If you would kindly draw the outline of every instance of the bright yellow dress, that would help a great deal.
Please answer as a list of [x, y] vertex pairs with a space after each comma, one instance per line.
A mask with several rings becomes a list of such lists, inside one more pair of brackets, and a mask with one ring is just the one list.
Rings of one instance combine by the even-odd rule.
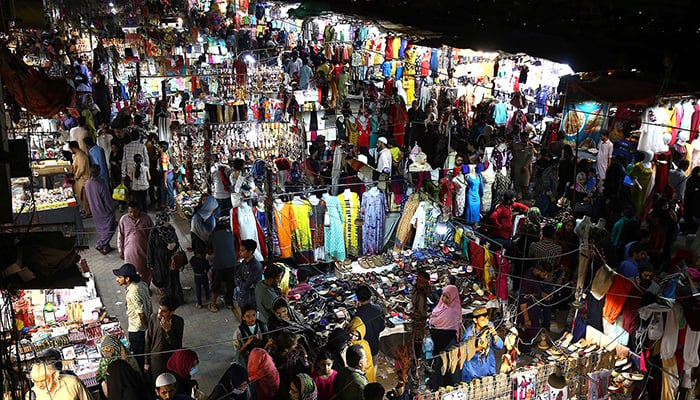
[[343, 229], [345, 242], [346, 252], [347, 255], [358, 256], [359, 252], [358, 228], [356, 224], [356, 221], [359, 215], [359, 196], [354, 192], [350, 192], [349, 197], [345, 192], [338, 195], [340, 202], [344, 219]]
[[296, 228], [294, 232], [294, 238], [295, 259], [301, 263], [309, 263], [313, 261], [313, 249], [310, 225], [310, 218], [311, 208], [310, 204], [292, 204], [291, 206], [296, 224]]

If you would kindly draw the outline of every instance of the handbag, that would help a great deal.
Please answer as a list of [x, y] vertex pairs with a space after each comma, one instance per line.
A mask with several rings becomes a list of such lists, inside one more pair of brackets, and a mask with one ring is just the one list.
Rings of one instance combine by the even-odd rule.
[[188, 262], [187, 257], [184, 251], [180, 250], [178, 250], [171, 256], [171, 260], [170, 269], [174, 271], [182, 269]]
[[112, 198], [117, 201], [127, 201], [128, 195], [128, 190], [124, 184], [120, 183], [113, 191]]

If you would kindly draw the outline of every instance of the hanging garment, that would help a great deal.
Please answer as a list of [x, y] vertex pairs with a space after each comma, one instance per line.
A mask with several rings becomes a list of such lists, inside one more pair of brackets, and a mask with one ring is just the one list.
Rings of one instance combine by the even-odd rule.
[[292, 234], [297, 228], [297, 226], [292, 208], [290, 204], [284, 203], [281, 209], [274, 208], [275, 223], [276, 225], [280, 249], [280, 258], [291, 258], [293, 254], [292, 247]]
[[637, 148], [638, 151], [651, 151], [655, 153], [669, 150], [668, 147], [663, 141], [663, 135], [666, 131], [670, 115], [667, 109], [663, 107], [655, 107], [647, 110], [642, 117], [642, 132], [640, 136]]
[[384, 224], [388, 209], [385, 194], [381, 191], [374, 188], [363, 193], [361, 205], [361, 217], [363, 221], [362, 228], [362, 237], [363, 255], [377, 254], [383, 251]]
[[294, 199], [291, 206], [295, 221], [296, 221], [296, 228], [294, 232], [293, 248], [295, 261], [299, 264], [307, 264], [313, 262], [313, 252], [312, 239], [310, 225], [310, 221], [311, 207], [309, 203], [301, 204], [294, 204]]
[[494, 184], [495, 178], [495, 174], [492, 163], [485, 163], [487, 166], [485, 170], [481, 172], [481, 175], [484, 188], [483, 191], [483, 195], [481, 199], [481, 213], [487, 214], [490, 212], [492, 204], [492, 189]]
[[256, 241], [257, 246], [253, 256], [259, 261], [263, 261], [262, 248], [259, 238], [257, 220], [253, 213], [253, 209], [245, 202], [242, 202], [240, 206], [237, 209], [237, 214], [238, 230], [240, 233], [240, 240], [250, 239]]
[[357, 193], [347, 190], [339, 195], [338, 195], [344, 219], [343, 229], [346, 254], [349, 256], [359, 256], [359, 249], [357, 223], [356, 224], [359, 214], [359, 197]]
[[497, 205], [502, 201], [503, 195], [507, 190], [511, 189], [512, 185], [510, 178], [507, 174], [503, 174], [498, 170], [496, 170], [494, 182], [492, 186], [492, 190], [491, 201], [492, 208]]
[[466, 223], [474, 223], [479, 222], [480, 218], [481, 204], [481, 197], [484, 192], [484, 185], [481, 176], [477, 173], [474, 177], [469, 173], [466, 177], [467, 188], [466, 199], [467, 206], [465, 210], [465, 219]]
[[439, 235], [437, 235], [437, 228], [438, 220], [442, 212], [437, 207], [430, 205], [428, 209], [426, 209], [425, 235], [425, 246], [430, 248], [434, 248], [438, 246], [441, 239]]
[[655, 179], [654, 188], [654, 192], [662, 194], [669, 182], [669, 170], [671, 159], [671, 151], [665, 151], [667, 152], [657, 153], [654, 157], [654, 161], [656, 162]]
[[461, 173], [459, 173], [451, 180], [454, 185], [454, 215], [459, 217], [464, 215], [466, 204], [467, 198], [467, 181], [465, 175]]
[[620, 315], [628, 294], [633, 286], [633, 282], [621, 275], [615, 275], [614, 281], [606, 295], [605, 300], [605, 304], [603, 310], [603, 318], [610, 324], [614, 324], [617, 319]]
[[427, 203], [423, 201], [421, 201], [416, 209], [414, 214], [411, 220], [411, 224], [415, 229], [415, 234], [413, 243], [412, 248], [417, 249], [425, 248], [425, 230], [426, 218], [425, 220]]
[[310, 225], [312, 244], [314, 255], [314, 261], [318, 262], [322, 262], [325, 260], [324, 221], [327, 208], [324, 201], [320, 200], [318, 204], [311, 204]]
[[418, 196], [412, 196], [406, 203], [398, 225], [395, 240], [394, 251], [400, 251], [404, 249], [410, 241], [412, 232], [413, 218], [420, 203]]
[[667, 315], [661, 343], [660, 354], [663, 368], [666, 373], [662, 373], [662, 400], [670, 400], [674, 399], [678, 388], [679, 382], [677, 378], [678, 374], [678, 367], [675, 355], [678, 343], [679, 324], [679, 320], [682, 310], [679, 304], [675, 304]]
[[639, 162], [634, 165], [629, 175], [632, 180], [637, 179], [641, 187], [641, 188], [634, 184], [632, 186], [630, 195], [637, 214], [641, 213], [646, 200], [649, 187], [651, 183], [651, 179], [653, 172], [653, 168], [647, 168], [643, 166], [643, 163]]
[[370, 121], [366, 116], [361, 116], [356, 119], [358, 131], [358, 144], [359, 148], [365, 147], [369, 150], [369, 143], [371, 131]]
[[341, 261], [345, 260], [346, 256], [345, 245], [343, 230], [345, 219], [340, 201], [338, 197], [324, 195], [324, 200], [326, 204], [328, 218], [328, 222], [324, 224], [324, 239], [326, 258], [327, 261], [331, 261], [334, 259]]

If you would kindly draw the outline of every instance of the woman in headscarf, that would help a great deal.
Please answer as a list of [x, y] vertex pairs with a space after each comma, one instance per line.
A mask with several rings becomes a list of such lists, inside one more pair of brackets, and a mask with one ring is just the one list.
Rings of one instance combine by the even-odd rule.
[[156, 227], [150, 231], [149, 237], [147, 254], [148, 258], [148, 266], [153, 270], [153, 284], [157, 287], [160, 294], [168, 294], [179, 301], [180, 304], [184, 304], [184, 296], [180, 282], [180, 270], [171, 270], [171, 259], [174, 254], [179, 248], [179, 241], [175, 229], [170, 224], [170, 219], [167, 211], [161, 211], [156, 216]]
[[120, 400], [124, 399], [143, 400], [151, 400], [149, 395], [151, 391], [147, 389], [139, 373], [126, 361], [121, 358], [110, 363], [106, 371], [106, 383], [107, 389], [105, 394], [109, 400]]
[[252, 400], [256, 398], [254, 386], [249, 384], [249, 378], [246, 368], [238, 364], [231, 364], [219, 381], [212, 392], [208, 397], [208, 400]]
[[120, 359], [125, 361], [136, 371], [140, 371], [139, 366], [119, 338], [112, 334], [102, 336], [99, 345], [99, 349], [102, 356], [100, 360], [96, 377], [98, 382], [102, 382], [106, 380], [108, 366], [113, 362]]
[[311, 366], [304, 348], [298, 342], [299, 336], [287, 330], [283, 330], [277, 338], [275, 342], [276, 351], [272, 355], [279, 374], [279, 390], [276, 398], [280, 400], [289, 399], [289, 389], [292, 379], [299, 373], [311, 373]]
[[[268, 319], [268, 330], [274, 332], [285, 329], [300, 335], [299, 342], [307, 351], [319, 347], [320, 341], [317, 337], [317, 333], [309, 326], [303, 323], [301, 317], [289, 305], [287, 299], [283, 297], [279, 297], [273, 303], [273, 309], [274, 313]], [[273, 333], [271, 336], [274, 341], [277, 335]]]
[[192, 218], [191, 227], [191, 238], [192, 248], [194, 253], [200, 253], [204, 254], [206, 251], [209, 235], [213, 232], [216, 225], [216, 219], [215, 214], [218, 204], [215, 198], [207, 194], [203, 194], [200, 200], [200, 205], [195, 212]]
[[173, 353], [168, 361], [167, 366], [168, 371], [174, 374], [177, 380], [176, 387], [176, 393], [184, 395], [191, 396], [193, 384], [192, 376], [198, 372], [198, 368], [199, 360], [197, 355], [192, 349], [180, 349]]
[[579, 248], [579, 239], [574, 230], [576, 226], [576, 220], [573, 218], [569, 218], [562, 223], [560, 228], [557, 231], [555, 235], [555, 242], [562, 247], [562, 255], [560, 262], [561, 265], [570, 266], [578, 262], [578, 252], [570, 253]]
[[524, 257], [528, 254], [529, 246], [533, 243], [539, 241], [541, 233], [542, 216], [539, 207], [531, 207], [527, 212], [525, 222], [519, 226], [514, 242], [516, 244], [519, 256]]
[[349, 346], [357, 344], [361, 346], [365, 352], [367, 359], [365, 373], [369, 382], [371, 383], [376, 381], [374, 365], [371, 349], [369, 343], [364, 339], [366, 334], [366, 327], [361, 318], [355, 316], [350, 322], [347, 329], [351, 339]]
[[294, 377], [291, 383], [290, 388], [289, 394], [292, 400], [317, 400], [317, 389], [314, 381], [309, 375], [304, 373], [300, 373]]
[[339, 371], [346, 366], [345, 357], [345, 352], [351, 339], [348, 333], [343, 328], [338, 327], [329, 333], [327, 344], [325, 345], [325, 349], [329, 351], [332, 357], [333, 363], [332, 369]]
[[248, 362], [248, 371], [249, 381], [253, 382], [257, 400], [270, 400], [275, 398], [279, 389], [280, 379], [279, 374], [272, 358], [264, 349], [258, 348], [254, 348], [251, 352]]
[[430, 334], [434, 344], [433, 355], [436, 356], [433, 370], [429, 382], [429, 386], [433, 389], [446, 386], [452, 386], [459, 381], [459, 375], [456, 371], [451, 374], [446, 365], [443, 370], [443, 358], [436, 355], [438, 355], [457, 345], [459, 337], [462, 318], [462, 311], [458, 288], [453, 285], [449, 285], [444, 288], [438, 305], [434, 309], [430, 318]]

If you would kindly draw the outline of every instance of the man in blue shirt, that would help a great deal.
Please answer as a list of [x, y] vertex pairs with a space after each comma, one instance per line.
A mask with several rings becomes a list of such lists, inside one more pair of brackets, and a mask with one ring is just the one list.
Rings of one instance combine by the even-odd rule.
[[626, 277], [632, 279], [636, 279], [638, 274], [638, 268], [639, 262], [645, 259], [647, 255], [645, 246], [639, 242], [635, 242], [630, 245], [628, 253], [625, 260], [623, 261], [617, 269], [617, 272]]
[[493, 325], [489, 320], [488, 310], [484, 307], [476, 309], [473, 313], [473, 317], [474, 323], [466, 329], [463, 339], [463, 341], [468, 341], [467, 359], [464, 364], [462, 370], [462, 381], [468, 382], [473, 379], [496, 374], [496, 362], [494, 349], [501, 350], [504, 346], [503, 340], [498, 335]]
[[107, 164], [106, 157], [103, 149], [95, 144], [94, 139], [90, 136], [83, 139], [85, 145], [88, 149], [88, 154], [90, 161], [91, 165], [98, 165], [100, 168], [100, 178], [105, 184], [108, 189], [110, 188], [109, 170]]

